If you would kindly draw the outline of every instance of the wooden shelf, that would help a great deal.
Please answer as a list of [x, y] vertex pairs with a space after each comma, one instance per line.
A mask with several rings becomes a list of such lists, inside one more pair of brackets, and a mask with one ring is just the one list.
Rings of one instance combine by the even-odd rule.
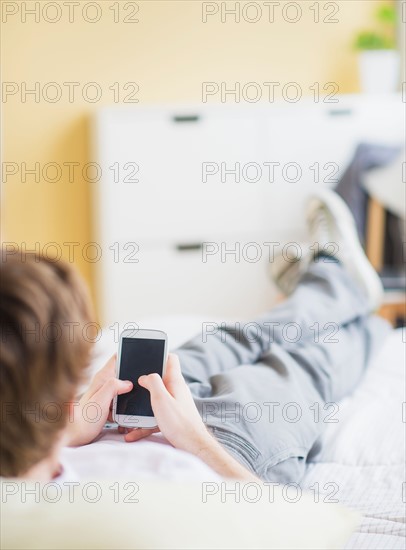
[[404, 295], [400, 292], [389, 292], [385, 294], [384, 301], [378, 313], [381, 316], [387, 320], [395, 327], [398, 325], [399, 321], [403, 320], [403, 325], [406, 326], [406, 292]]
[[[366, 251], [369, 259], [376, 271], [380, 272], [383, 266], [385, 226], [385, 211], [383, 206], [374, 198], [370, 198], [368, 206], [367, 228], [366, 241]], [[401, 291], [385, 291], [383, 303], [378, 313], [395, 327], [400, 323], [406, 326], [406, 293]]]

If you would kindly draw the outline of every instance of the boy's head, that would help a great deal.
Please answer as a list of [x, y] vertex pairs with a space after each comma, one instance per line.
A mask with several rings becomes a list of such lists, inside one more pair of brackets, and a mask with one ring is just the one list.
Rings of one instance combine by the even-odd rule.
[[73, 399], [89, 359], [91, 344], [83, 327], [92, 320], [92, 310], [86, 287], [76, 271], [66, 263], [52, 260], [33, 254], [15, 254], [11, 256], [2, 252], [0, 264], [0, 340], [1, 346], [0, 369], [1, 432], [0, 445], [0, 475], [8, 477], [22, 475], [50, 454], [67, 423], [69, 414], [69, 402]]

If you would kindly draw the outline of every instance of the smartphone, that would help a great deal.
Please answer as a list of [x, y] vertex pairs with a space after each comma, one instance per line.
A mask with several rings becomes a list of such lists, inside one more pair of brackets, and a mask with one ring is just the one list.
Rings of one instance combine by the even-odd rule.
[[114, 399], [112, 412], [113, 420], [120, 426], [136, 428], [153, 428], [158, 426], [152, 410], [149, 391], [138, 384], [138, 378], [142, 375], [157, 373], [163, 378], [167, 356], [167, 336], [163, 331], [146, 329], [129, 329], [121, 332], [117, 363], [117, 377], [122, 380], [129, 380], [133, 382], [133, 388], [130, 392], [118, 396]]

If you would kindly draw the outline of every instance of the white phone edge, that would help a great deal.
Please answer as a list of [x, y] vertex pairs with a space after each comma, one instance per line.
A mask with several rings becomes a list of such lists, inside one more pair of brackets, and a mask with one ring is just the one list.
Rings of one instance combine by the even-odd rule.
[[[166, 367], [167, 357], [167, 344], [168, 340], [167, 335], [164, 331], [153, 329], [126, 329], [120, 334], [116, 368], [116, 374], [119, 379], [122, 344], [123, 338], [139, 338], [164, 340], [164, 354], [162, 372], [162, 377], [164, 376]], [[133, 428], [141, 428], [152, 429], [157, 427], [157, 423], [154, 416], [119, 415], [116, 413], [117, 403], [117, 396], [113, 399], [112, 415], [113, 421], [117, 423], [119, 426]]]

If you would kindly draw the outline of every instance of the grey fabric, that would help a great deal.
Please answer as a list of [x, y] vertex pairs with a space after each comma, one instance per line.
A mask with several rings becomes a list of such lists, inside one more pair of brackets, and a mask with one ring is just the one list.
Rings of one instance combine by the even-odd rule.
[[365, 234], [367, 214], [368, 193], [365, 190], [362, 184], [362, 178], [366, 172], [374, 168], [385, 166], [394, 160], [401, 151], [401, 147], [392, 147], [373, 144], [362, 143], [357, 148], [350, 164], [345, 171], [335, 189], [336, 192], [346, 201], [354, 216], [359, 236], [362, 242], [365, 240]]
[[257, 320], [247, 324], [223, 326], [216, 334], [207, 335], [203, 332], [174, 352], [179, 355], [183, 374], [190, 388], [201, 416], [214, 435], [235, 458], [265, 480], [282, 483], [299, 482], [305, 471], [307, 459], [317, 453], [320, 437], [327, 419], [334, 420], [337, 410], [336, 402], [352, 392], [362, 377], [368, 363], [390, 329], [384, 320], [369, 314], [367, 302], [341, 264], [328, 258], [320, 258], [313, 262], [290, 298]]
[[[363, 185], [363, 179], [370, 170], [388, 165], [396, 159], [401, 151], [401, 147], [362, 143], [358, 146], [353, 158], [334, 190], [345, 200], [353, 214], [356, 224], [359, 237], [362, 243], [366, 241], [368, 194]], [[405, 262], [403, 254], [404, 230], [404, 221], [393, 213], [387, 210], [385, 214], [385, 224], [386, 230], [384, 244], [384, 266], [391, 268], [390, 273], [401, 278], [394, 287], [404, 289]], [[387, 280], [387, 273], [384, 269], [383, 280], [385, 288], [391, 286]]]

